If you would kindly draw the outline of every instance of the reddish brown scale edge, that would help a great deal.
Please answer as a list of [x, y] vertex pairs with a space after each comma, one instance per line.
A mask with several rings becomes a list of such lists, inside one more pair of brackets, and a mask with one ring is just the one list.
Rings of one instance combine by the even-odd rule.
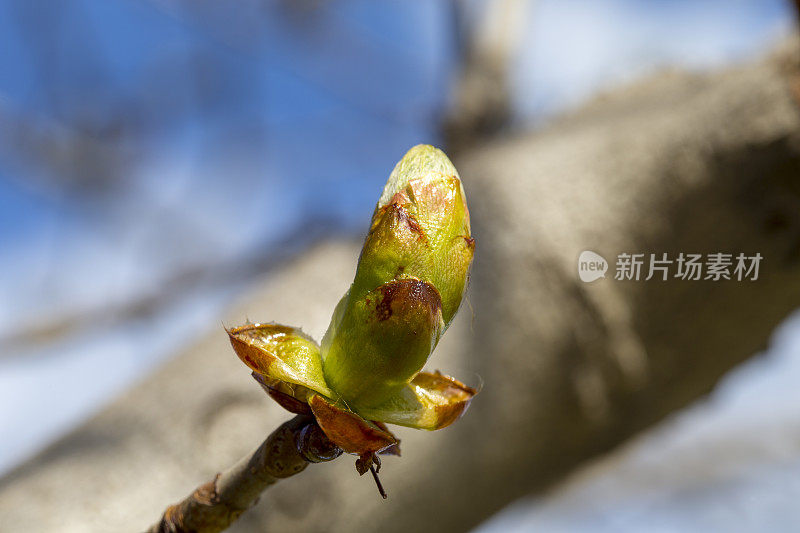
[[361, 455], [378, 453], [400, 442], [393, 434], [349, 411], [338, 407], [319, 395], [315, 395], [310, 399], [309, 404], [319, 426], [331, 441], [348, 453]]
[[437, 289], [430, 283], [414, 278], [392, 280], [378, 287], [381, 297], [375, 308], [376, 317], [378, 321], [384, 321], [390, 318], [397, 309], [420, 305], [425, 305], [430, 316], [436, 316], [437, 312], [441, 310], [441, 297]]

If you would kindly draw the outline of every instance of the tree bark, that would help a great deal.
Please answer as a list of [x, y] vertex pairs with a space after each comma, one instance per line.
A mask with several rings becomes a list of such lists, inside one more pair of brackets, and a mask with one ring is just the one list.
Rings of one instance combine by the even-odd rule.
[[443, 122], [443, 134], [448, 152], [451, 156], [469, 148], [501, 131], [509, 125], [512, 111], [511, 76], [513, 62], [522, 45], [533, 3], [529, 0], [490, 0], [480, 4], [479, 11], [469, 16], [469, 4], [461, 0], [451, 0], [456, 39], [456, 52], [459, 58], [458, 82], [455, 83], [450, 105]]
[[217, 533], [226, 529], [257, 501], [262, 492], [280, 480], [300, 473], [310, 464], [333, 460], [343, 452], [329, 441], [312, 417], [298, 415], [278, 427], [261, 445], [226, 471], [218, 474], [210, 481], [200, 486], [188, 496], [178, 503], [168, 507], [160, 520], [148, 529], [148, 533]]
[[[782, 52], [765, 60], [710, 75], [665, 74], [605, 96], [538, 132], [508, 136], [456, 160], [469, 198], [477, 246], [469, 299], [429, 363], [468, 382], [473, 371], [483, 377], [483, 389], [464, 418], [445, 430], [431, 433], [400, 429], [404, 457], [385, 461], [381, 477], [392, 497], [385, 502], [376, 495], [372, 481], [357, 477], [348, 461], [336, 461], [284, 482], [237, 522], [231, 531], [465, 531], [517, 497], [548, 486], [582, 462], [613, 447], [710, 391], [727, 370], [764, 348], [773, 328], [800, 304], [800, 118], [789, 82], [796, 71], [795, 56]], [[227, 345], [223, 329], [217, 328], [82, 427], [0, 481], [0, 514], [10, 530], [95, 531], [142, 528], [165, 504], [244, 452], [284, 415], [278, 406], [269, 406]], [[316, 248], [273, 276], [227, 315], [231, 326], [249, 318], [302, 326], [319, 340], [335, 304], [352, 280], [359, 244], [332, 243]], [[618, 253], [760, 253], [763, 257], [758, 281], [616, 281], [611, 277], [585, 285], [577, 277], [577, 258], [582, 250], [595, 250], [613, 265]]]

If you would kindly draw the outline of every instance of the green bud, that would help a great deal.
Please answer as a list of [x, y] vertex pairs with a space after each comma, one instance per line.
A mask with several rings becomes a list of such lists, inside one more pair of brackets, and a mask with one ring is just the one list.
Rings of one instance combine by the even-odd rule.
[[411, 149], [393, 170], [374, 212], [371, 227], [362, 250], [354, 282], [337, 307], [321, 347], [325, 380], [348, 404], [355, 408], [376, 406], [398, 392], [419, 373], [460, 306], [466, 285], [474, 248], [465, 196], [456, 170], [445, 154], [432, 146], [420, 145]]

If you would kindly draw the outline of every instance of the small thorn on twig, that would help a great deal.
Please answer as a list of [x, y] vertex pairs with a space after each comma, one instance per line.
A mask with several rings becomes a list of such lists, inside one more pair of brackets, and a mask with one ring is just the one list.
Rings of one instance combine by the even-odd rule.
[[375, 481], [380, 494], [383, 499], [387, 499], [387, 495], [381, 483], [377, 473], [373, 465], [370, 465], [370, 471]]

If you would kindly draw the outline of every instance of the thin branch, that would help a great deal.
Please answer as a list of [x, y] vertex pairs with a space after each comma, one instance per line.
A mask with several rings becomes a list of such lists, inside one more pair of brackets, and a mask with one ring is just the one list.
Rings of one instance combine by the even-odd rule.
[[231, 287], [257, 279], [272, 271], [308, 247], [324, 240], [343, 228], [335, 219], [313, 217], [307, 222], [302, 224], [275, 243], [266, 242], [253, 248], [260, 251], [226, 260], [193, 265], [169, 276], [152, 291], [142, 291], [133, 298], [117, 303], [111, 303], [90, 309], [43, 320], [10, 332], [0, 332], [0, 358], [11, 356], [21, 349], [39, 346], [99, 327], [111, 328], [130, 320], [151, 319], [170, 304], [205, 290]]
[[225, 472], [216, 475], [214, 479], [200, 486], [181, 502], [168, 507], [159, 521], [148, 529], [146, 533], [170, 533], [193, 532], [211, 533], [222, 531], [232, 524], [242, 513], [255, 504], [261, 492], [281, 479], [292, 476], [304, 470], [308, 464], [333, 460], [343, 452], [328, 440], [313, 418], [305, 415], [298, 415], [278, 428], [255, 450]]

